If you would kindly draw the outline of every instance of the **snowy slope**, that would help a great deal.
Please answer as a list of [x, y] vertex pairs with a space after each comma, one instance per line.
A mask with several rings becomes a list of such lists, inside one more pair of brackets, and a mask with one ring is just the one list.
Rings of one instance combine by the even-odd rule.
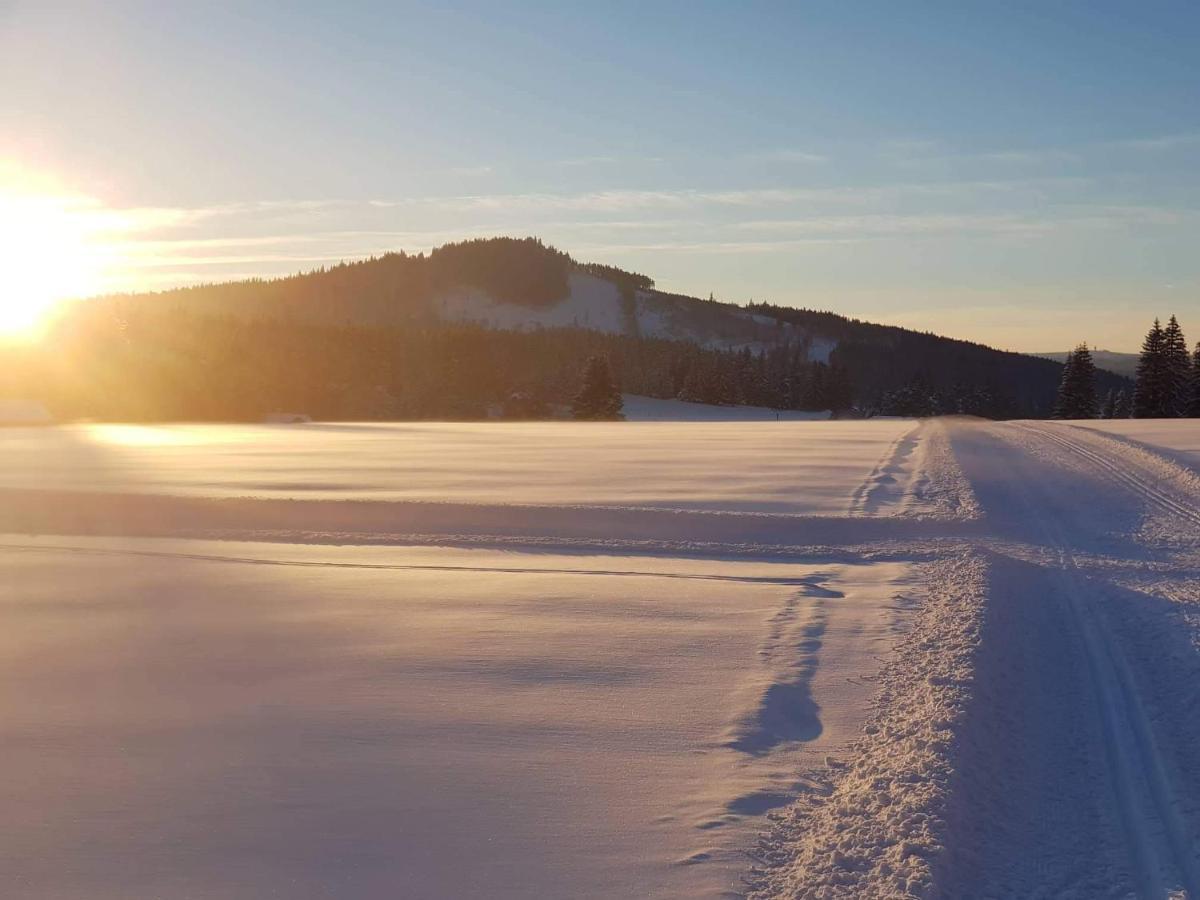
[[616, 285], [605, 279], [577, 270], [568, 275], [569, 294], [559, 302], [545, 306], [530, 306], [504, 302], [475, 287], [456, 288], [430, 301], [434, 314], [445, 321], [470, 322], [502, 330], [533, 330], [543, 328], [578, 327], [607, 333], [690, 341], [722, 349], [763, 348], [788, 340], [806, 346], [810, 361], [828, 362], [836, 340], [805, 334], [789, 323], [725, 306], [643, 290], [635, 292], [628, 307]]
[[432, 303], [438, 316], [447, 321], [472, 322], [498, 329], [511, 330], [531, 330], [539, 328], [576, 327], [614, 334], [626, 331], [617, 287], [610, 282], [576, 270], [569, 275], [569, 294], [562, 301], [548, 306], [530, 307], [498, 301], [478, 288], [458, 288], [436, 299]]

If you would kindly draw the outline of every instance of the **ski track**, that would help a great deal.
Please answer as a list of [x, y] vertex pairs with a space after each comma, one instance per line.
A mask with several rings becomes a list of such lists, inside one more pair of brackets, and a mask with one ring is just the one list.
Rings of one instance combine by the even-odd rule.
[[[845, 769], [825, 772], [822, 789], [791, 808], [764, 842], [751, 897], [1074, 897], [1200, 898], [1200, 783], [1193, 749], [1200, 740], [1200, 691], [1192, 687], [1200, 670], [1200, 484], [1195, 473], [1145, 448], [1064, 424], [948, 421], [943, 425], [975, 497], [964, 503], [979, 520], [929, 563], [930, 595], [915, 626], [884, 673], [877, 706]], [[857, 493], [853, 512], [870, 516], [873, 485], [902, 455], [897, 446]], [[931, 673], [924, 652], [942, 655], [943, 674]]]
[[[1174, 496], [1168, 491], [1156, 486], [1149, 478], [1138, 475], [1131, 465], [1134, 460], [1131, 453], [1126, 453], [1121, 461], [1116, 462], [1090, 447], [1083, 441], [1069, 437], [1053, 426], [1036, 426], [1022, 422], [1019, 427], [1050, 441], [1096, 466], [1114, 481], [1142, 498], [1150, 505], [1169, 515], [1175, 516], [1200, 528], [1200, 508], [1184, 499]], [[1173, 466], [1167, 459], [1159, 458], [1162, 467]], [[1179, 474], [1184, 474], [1181, 468]]]

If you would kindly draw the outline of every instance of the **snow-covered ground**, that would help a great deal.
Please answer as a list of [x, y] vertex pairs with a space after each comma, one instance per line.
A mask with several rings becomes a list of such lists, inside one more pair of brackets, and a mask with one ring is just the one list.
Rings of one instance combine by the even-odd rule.
[[666, 422], [677, 421], [702, 422], [743, 421], [821, 421], [831, 418], [830, 412], [808, 412], [792, 410], [779, 410], [763, 407], [741, 405], [733, 406], [722, 406], [625, 394], [623, 415], [627, 421], [643, 421]]
[[835, 751], [856, 734], [871, 688], [860, 662], [888, 652], [908, 612], [893, 596], [910, 588], [905, 564], [767, 563], [522, 553], [438, 548], [325, 548], [197, 541], [59, 538], [0, 548], [6, 628], [0, 726], [4, 736], [2, 868], [8, 885], [28, 885], [30, 896], [100, 900], [134, 897], [606, 897], [715, 895], [737, 883], [765, 811], [788, 803], [810, 753]]
[[817, 431], [789, 423], [764, 422], [750, 431], [717, 423], [491, 423], [313, 424], [294, 426], [192, 426], [85, 425], [48, 429], [7, 429], [0, 431], [0, 487], [151, 493], [181, 496], [289, 498], [476, 504], [588, 505], [805, 514], [842, 514], [863, 477], [915, 423], [909, 421], [831, 423]]
[[659, 422], [600, 424], [81, 427], [0, 430], [1, 743], [0, 869], [14, 896], [62, 898], [457, 897], [1200, 897], [1200, 477], [1186, 465], [1199, 425], [1181, 421], [1114, 435], [1067, 423], [919, 422]]
[[[846, 768], [830, 777], [826, 792], [796, 805], [777, 829], [755, 897], [1200, 897], [1200, 637], [1200, 488], [1193, 473], [1160, 456], [1091, 430], [1060, 423], [986, 423], [952, 419], [946, 424], [954, 454], [977, 498], [980, 519], [935, 544], [927, 544], [928, 599], [907, 640], [880, 676], [880, 702]], [[1188, 445], [1200, 423], [1176, 420], [1166, 443]]]
[[1200, 472], [1200, 428], [1193, 424], [1172, 420], [1140, 419], [1094, 420], [1071, 422], [1076, 426], [1090, 428], [1112, 436], [1139, 443], [1183, 465]]

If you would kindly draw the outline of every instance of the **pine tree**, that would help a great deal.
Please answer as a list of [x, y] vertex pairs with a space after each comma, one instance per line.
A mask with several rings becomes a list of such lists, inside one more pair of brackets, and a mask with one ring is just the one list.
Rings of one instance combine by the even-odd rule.
[[1137, 369], [1132, 414], [1134, 418], [1156, 418], [1165, 416], [1167, 405], [1167, 381], [1166, 362], [1164, 352], [1164, 333], [1159, 320], [1155, 319], [1154, 324], [1144, 340]]
[[1057, 396], [1052, 413], [1052, 419], [1066, 419], [1071, 417], [1069, 414], [1072, 403], [1071, 391], [1074, 383], [1074, 372], [1076, 360], [1076, 354], [1074, 350], [1068, 352], [1065, 360]]
[[1101, 419], [1111, 419], [1115, 418], [1116, 401], [1116, 394], [1114, 390], [1110, 389], [1107, 393], [1103, 402], [1102, 402], [1099, 415]]
[[1117, 392], [1114, 403], [1113, 416], [1114, 419], [1127, 419], [1131, 417], [1132, 407], [1129, 398], [1123, 389]]
[[1191, 374], [1191, 390], [1190, 401], [1187, 410], [1187, 417], [1200, 418], [1200, 342], [1197, 342], [1192, 359]]
[[1163, 346], [1165, 381], [1164, 415], [1171, 417], [1180, 417], [1185, 415], [1190, 405], [1192, 365], [1185, 338], [1176, 317], [1172, 315], [1163, 333]]
[[1095, 418], [1097, 413], [1096, 382], [1096, 370], [1090, 350], [1086, 343], [1081, 343], [1076, 350], [1076, 364], [1075, 371], [1077, 403], [1075, 418]]
[[572, 414], [575, 419], [584, 420], [620, 420], [624, 417], [621, 412], [624, 403], [619, 389], [615, 383], [607, 359], [602, 356], [593, 356], [588, 359], [584, 375], [583, 386], [572, 402]]
[[1095, 370], [1090, 351], [1085, 342], [1068, 354], [1064, 368], [1057, 399], [1053, 412], [1053, 419], [1079, 419], [1094, 418], [1096, 414]]

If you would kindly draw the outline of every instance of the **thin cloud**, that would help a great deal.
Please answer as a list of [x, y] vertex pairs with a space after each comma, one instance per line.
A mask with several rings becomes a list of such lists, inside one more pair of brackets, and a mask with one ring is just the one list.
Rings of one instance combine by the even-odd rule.
[[820, 154], [794, 149], [778, 149], [767, 151], [762, 151], [746, 154], [745, 159], [752, 162], [764, 163], [797, 164], [821, 164], [829, 161], [828, 157]]
[[1122, 139], [1104, 142], [1103, 146], [1119, 149], [1156, 152], [1187, 148], [1200, 147], [1200, 133], [1186, 133], [1180, 134]]

